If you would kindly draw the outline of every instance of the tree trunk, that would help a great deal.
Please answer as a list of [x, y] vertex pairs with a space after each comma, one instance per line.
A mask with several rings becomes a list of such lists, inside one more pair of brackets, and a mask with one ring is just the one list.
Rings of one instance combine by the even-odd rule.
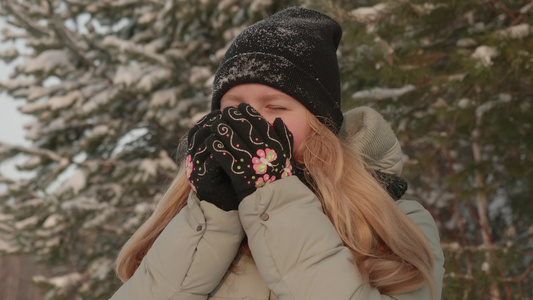
[[[485, 189], [484, 178], [483, 174], [479, 170], [475, 170], [475, 175], [476, 199], [477, 212], [479, 219], [479, 223], [483, 244], [490, 247], [492, 244], [491, 230], [487, 214], [487, 197]], [[474, 142], [472, 148], [473, 156], [476, 163], [482, 162], [481, 151], [481, 147], [478, 142], [480, 133], [478, 128], [473, 132]], [[500, 300], [501, 297], [496, 280], [490, 285], [490, 300]], [[491, 272], [493, 260], [491, 251], [486, 251], [485, 256], [486, 264], [484, 270], [487, 274]]]
[[0, 299], [7, 300], [38, 300], [42, 299], [43, 290], [40, 289], [32, 283], [31, 279], [34, 275], [47, 273], [44, 267], [35, 264], [30, 256], [20, 255], [9, 255], [7, 256], [0, 256]]

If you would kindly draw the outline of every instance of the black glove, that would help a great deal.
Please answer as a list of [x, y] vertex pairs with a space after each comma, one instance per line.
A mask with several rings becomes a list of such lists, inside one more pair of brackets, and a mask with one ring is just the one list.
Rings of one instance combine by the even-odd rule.
[[231, 107], [224, 109], [221, 119], [214, 122], [211, 128], [213, 135], [208, 140], [207, 146], [215, 159], [230, 177], [239, 201], [255, 191], [256, 189], [276, 180], [291, 176], [293, 165], [292, 161], [293, 143], [292, 135], [281, 119], [277, 118], [271, 126], [253, 107], [246, 104], [240, 104], [237, 108]]
[[211, 135], [211, 127], [215, 121], [220, 120], [221, 116], [221, 112], [217, 110], [208, 114], [199, 121], [189, 132], [188, 136], [187, 165], [186, 174], [192, 188], [200, 200], [204, 200], [213, 204], [226, 211], [232, 210], [236, 210], [238, 205], [237, 197], [233, 188], [229, 177], [211, 155], [206, 146], [206, 138]]

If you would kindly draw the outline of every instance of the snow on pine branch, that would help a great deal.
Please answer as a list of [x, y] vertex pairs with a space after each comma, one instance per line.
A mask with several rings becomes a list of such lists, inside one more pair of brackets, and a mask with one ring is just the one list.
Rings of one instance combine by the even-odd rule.
[[82, 279], [82, 275], [77, 272], [73, 272], [75, 273], [71, 273], [64, 275], [47, 278], [41, 275], [34, 276], [33, 281], [38, 284], [46, 284], [51, 285], [60, 290], [65, 292], [69, 288], [79, 283]]
[[62, 202], [60, 206], [62, 210], [69, 211], [98, 211], [108, 209], [110, 204], [99, 202], [96, 198], [83, 195], [78, 195], [80, 196]]
[[153, 52], [155, 47], [151, 47], [146, 45], [141, 45], [127, 40], [123, 40], [118, 38], [114, 36], [106, 36], [102, 42], [105, 47], [117, 49], [119, 53], [131, 53], [140, 55], [155, 61], [162, 65], [167, 65], [168, 61], [165, 56]]
[[403, 95], [416, 89], [415, 85], [407, 85], [401, 88], [373, 88], [369, 90], [366, 90], [355, 92], [352, 96], [353, 99], [367, 99], [382, 100], [391, 98], [395, 100]]
[[146, 92], [150, 91], [157, 85], [161, 82], [162, 82], [171, 78], [172, 74], [172, 73], [169, 69], [159, 68], [154, 70], [153, 70], [144, 74], [137, 84], [137, 88], [141, 91], [145, 91]]
[[166, 151], [160, 151], [158, 158], [154, 159], [149, 159], [147, 158], [142, 160], [138, 166], [138, 171], [133, 175], [132, 180], [134, 182], [146, 182], [157, 175], [157, 169], [177, 170], [177, 166], [174, 161], [168, 155]]
[[14, 19], [10, 22], [15, 26], [25, 28], [29, 32], [33, 34], [31, 35], [38, 36], [44, 36], [48, 35], [48, 31], [46, 26], [42, 25], [36, 20], [33, 19], [27, 12], [25, 8], [17, 2], [13, 3], [13, 1], [9, 2], [4, 0], [1, 5], [5, 5], [10, 14]]
[[482, 117], [489, 112], [494, 109], [503, 106], [508, 105], [509, 101], [510, 103], [512, 99], [512, 97], [510, 94], [506, 93], [500, 93], [497, 97], [496, 99], [488, 101], [476, 107], [476, 114], [477, 120], [481, 120]]
[[62, 85], [58, 85], [47, 87], [31, 85], [26, 93], [26, 97], [29, 103], [30, 102], [31, 102], [51, 94], [62, 89], [63, 87]]
[[528, 12], [533, 9], [533, 1], [531, 1], [531, 2], [527, 4], [520, 9], [520, 13], [522, 14], [526, 14]]
[[141, 66], [137, 64], [133, 65], [125, 66], [119, 66], [117, 70], [113, 79], [113, 84], [116, 85], [121, 85], [130, 86], [134, 84], [138, 81], [141, 76]]
[[53, 70], [59, 69], [63, 69], [73, 70], [74, 68], [68, 59], [69, 56], [67, 50], [46, 50], [38, 55], [37, 57], [31, 58], [27, 60], [23, 67], [24, 72], [29, 73], [43, 72], [48, 73]]
[[513, 26], [507, 28], [496, 32], [497, 36], [502, 38], [517, 39], [522, 39], [528, 36], [532, 33], [533, 33], [533, 28], [530, 24], [524, 23]]
[[63, 162], [64, 160], [61, 156], [57, 154], [50, 150], [40, 148], [32, 147], [27, 147], [16, 145], [12, 145], [8, 143], [2, 142], [0, 142], [0, 152], [7, 151], [15, 151], [24, 153], [29, 154], [37, 155], [45, 157], [48, 159], [58, 162]]
[[119, 93], [119, 88], [112, 86], [101, 91], [92, 96], [85, 101], [81, 109], [82, 113], [86, 114], [90, 114], [111, 102]]
[[19, 56], [19, 53], [16, 47], [11, 46], [1, 51], [0, 52], [0, 59], [9, 62]]
[[371, 7], [362, 7], [352, 10], [348, 14], [354, 21], [363, 23], [376, 22], [385, 12], [388, 6], [386, 3], [381, 3]]
[[74, 90], [62, 96], [51, 97], [46, 103], [49, 109], [53, 111], [66, 108], [70, 106], [75, 102], [84, 98], [82, 94], [79, 90]]
[[447, 7], [447, 5], [443, 3], [436, 4], [430, 3], [425, 3], [420, 5], [416, 4], [410, 4], [413, 9], [419, 14], [428, 15], [435, 10], [439, 8], [446, 7]]
[[170, 89], [160, 90], [154, 93], [153, 94], [150, 100], [149, 107], [153, 108], [160, 107], [174, 107], [176, 104], [178, 100], [178, 96], [181, 89], [177, 88], [172, 88]]
[[23, 88], [26, 88], [36, 83], [36, 80], [30, 79], [16, 78], [10, 80], [0, 81], [0, 88], [3, 88], [9, 91], [12, 91]]
[[0, 237], [0, 253], [7, 253], [5, 254], [17, 253], [19, 250], [20, 252], [20, 247], [15, 243], [13, 242], [7, 241], [2, 237]]
[[479, 61], [483, 67], [488, 67], [492, 65], [493, 63], [492, 59], [496, 57], [499, 53], [497, 49], [495, 47], [485, 46], [487, 45], [484, 45], [477, 47], [471, 57]]
[[57, 194], [64, 194], [68, 192], [72, 192], [73, 196], [79, 194], [81, 190], [82, 190], [86, 187], [88, 174], [84, 171], [82, 170], [78, 170], [64, 182], [59, 186], [55, 192]]
[[33, 155], [31, 155], [24, 163], [18, 164], [17, 163], [17, 168], [20, 170], [32, 170], [37, 167], [43, 163], [43, 160], [41, 156]]
[[[354, 21], [362, 23], [370, 23], [375, 22], [382, 18], [385, 14], [392, 10], [394, 5], [398, 4], [384, 3], [380, 3], [370, 7], [360, 7], [348, 12], [348, 16], [350, 16]], [[421, 14], [428, 15], [433, 11], [437, 9], [442, 7], [446, 7], [446, 4], [439, 4], [425, 3], [420, 5], [414, 4], [410, 4], [410, 6], [416, 13]]]
[[16, 242], [8, 238], [8, 233], [12, 232], [14, 228], [14, 216], [10, 214], [6, 214], [0, 213], [0, 253], [5, 253], [9, 254], [18, 252], [20, 249]]
[[14, 31], [9, 27], [5, 27], [3, 28], [2, 28], [0, 36], [2, 36], [1, 42], [13, 41], [18, 39], [27, 38], [28, 36], [28, 34], [24, 32], [18, 31], [20, 32]]
[[110, 272], [112, 272], [114, 265], [114, 261], [108, 258], [102, 257], [101, 257], [92, 262], [90, 266], [89, 267], [88, 273], [92, 275], [90, 276], [99, 280], [104, 280], [108, 279]]

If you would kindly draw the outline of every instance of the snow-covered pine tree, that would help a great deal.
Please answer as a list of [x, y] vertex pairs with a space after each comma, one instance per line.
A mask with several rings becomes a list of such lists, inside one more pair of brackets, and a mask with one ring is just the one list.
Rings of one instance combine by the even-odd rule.
[[0, 53], [0, 57], [5, 61], [24, 56], [9, 80], [0, 84], [0, 88], [21, 101], [20, 111], [34, 117], [34, 121], [27, 125], [27, 137], [33, 146], [25, 147], [0, 143], [0, 161], [21, 155], [27, 160], [18, 166], [20, 170], [32, 172], [29, 179], [15, 180], [1, 176], [0, 183], [8, 191], [0, 195], [0, 224], [2, 253], [31, 253], [39, 262], [49, 266], [52, 276], [37, 276], [33, 279], [47, 290], [45, 299], [107, 299], [119, 284], [113, 272], [114, 258], [126, 240], [139, 226], [154, 206], [177, 169], [175, 157], [179, 139], [198, 117], [208, 110], [210, 89], [213, 74], [226, 46], [243, 27], [291, 4], [295, 1], [223, 0], [184, 1], [144, 0], [92, 1], [88, 0], [1, 0], [0, 14], [10, 25], [2, 29], [3, 43], [22, 39], [28, 51], [20, 53], [14, 48]]
[[401, 141], [407, 159], [404, 173], [410, 181], [409, 195], [425, 204], [437, 219], [447, 260], [443, 299], [528, 299], [533, 297], [533, 274], [532, 255], [533, 209], [531, 198], [533, 183], [533, 144], [531, 140], [533, 117], [533, 4], [530, 0], [394, 1], [351, 0], [331, 1], [306, 1], [340, 20], [344, 29], [340, 58], [345, 106], [368, 105], [374, 107], [390, 120]]

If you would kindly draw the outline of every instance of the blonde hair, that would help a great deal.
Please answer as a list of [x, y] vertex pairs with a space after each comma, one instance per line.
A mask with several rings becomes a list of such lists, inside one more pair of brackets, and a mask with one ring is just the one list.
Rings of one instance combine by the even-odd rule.
[[[432, 277], [433, 265], [433, 258], [431, 250], [422, 232], [406, 215], [401, 212], [392, 199], [365, 167], [362, 156], [354, 148], [342, 141], [315, 117], [309, 113], [308, 121], [312, 129], [310, 136], [304, 141], [298, 152], [298, 160], [304, 163], [308, 179], [321, 202], [326, 214], [332, 222], [344, 243], [351, 251], [363, 280], [384, 294], [399, 294], [413, 291], [427, 284], [433, 296], [434, 286]], [[116, 271], [123, 283], [131, 277], [156, 239], [170, 221], [186, 204], [190, 188], [187, 181], [182, 162], [181, 169], [151, 216], [134, 234], [118, 254]]]

